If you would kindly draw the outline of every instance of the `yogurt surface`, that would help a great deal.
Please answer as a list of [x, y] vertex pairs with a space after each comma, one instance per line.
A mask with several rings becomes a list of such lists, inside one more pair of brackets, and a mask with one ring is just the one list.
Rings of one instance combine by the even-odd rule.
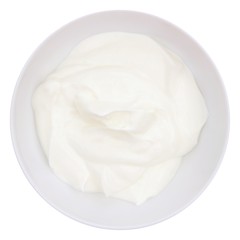
[[175, 175], [181, 163], [182, 157], [194, 148], [197, 143], [202, 128], [207, 119], [207, 109], [203, 98], [190, 71], [178, 56], [146, 35], [118, 32], [109, 32], [92, 36], [82, 41], [50, 75], [35, 90], [32, 101], [39, 140], [52, 169], [57, 176], [73, 187], [84, 192], [103, 192], [106, 196], [126, 200], [139, 205], [160, 192]]

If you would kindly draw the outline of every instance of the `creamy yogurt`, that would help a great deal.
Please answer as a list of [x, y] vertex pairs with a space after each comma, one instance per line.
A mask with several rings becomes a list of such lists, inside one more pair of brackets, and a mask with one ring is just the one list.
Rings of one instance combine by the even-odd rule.
[[156, 195], [165, 187], [174, 176], [181, 163], [182, 157], [190, 151], [197, 143], [200, 132], [207, 118], [207, 109], [203, 98], [190, 71], [179, 57], [146, 35], [117, 32], [110, 32], [92, 36], [82, 41], [50, 75], [39, 86], [33, 94], [33, 106], [38, 134], [42, 147], [47, 157], [51, 168], [57, 176], [75, 188], [85, 192], [102, 192], [107, 196], [122, 199], [139, 204]]

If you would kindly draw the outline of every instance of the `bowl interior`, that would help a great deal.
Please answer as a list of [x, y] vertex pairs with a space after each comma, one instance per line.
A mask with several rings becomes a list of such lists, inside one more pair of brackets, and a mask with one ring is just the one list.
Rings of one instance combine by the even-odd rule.
[[[11, 129], [13, 142], [17, 157], [24, 172], [30, 182], [43, 198], [58, 210], [78, 221], [98, 227], [116, 229], [127, 229], [147, 226], [161, 221], [175, 214], [186, 207], [204, 190], [219, 166], [226, 145], [228, 134], [228, 106], [225, 91], [218, 73], [210, 59], [197, 43], [182, 31], [173, 25], [159, 18], [141, 13], [125, 11], [111, 11], [90, 15], [79, 19], [61, 28], [40, 45], [26, 64], [19, 78], [12, 101], [11, 118]], [[191, 70], [204, 97], [209, 111], [209, 117], [200, 137], [199, 143], [195, 149], [186, 156], [176, 176], [160, 194], [139, 206], [123, 201], [105, 197], [100, 194], [92, 194], [82, 193], [73, 189], [58, 179], [51, 171], [39, 143], [36, 133], [31, 102], [32, 95], [37, 85], [62, 61], [72, 48], [78, 44], [81, 40], [91, 35], [108, 31], [120, 31], [147, 34], [157, 39], [181, 57]]]

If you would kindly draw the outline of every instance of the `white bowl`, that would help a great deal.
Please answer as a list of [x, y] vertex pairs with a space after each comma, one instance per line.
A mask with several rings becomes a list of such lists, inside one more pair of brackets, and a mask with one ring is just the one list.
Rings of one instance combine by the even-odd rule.
[[[61, 28], [42, 43], [27, 62], [18, 80], [13, 97], [11, 111], [11, 130], [13, 143], [17, 158], [27, 178], [39, 194], [51, 205], [66, 215], [80, 222], [101, 228], [118, 229], [127, 229], [143, 227], [162, 221], [176, 214], [195, 200], [206, 187], [216, 172], [222, 159], [227, 143], [229, 128], [229, 118], [227, 98], [222, 81], [214, 65], [202, 48], [189, 36], [177, 27], [157, 17], [142, 13], [127, 11], [102, 12], [80, 18]], [[31, 102], [32, 93], [36, 87], [65, 57], [73, 47], [77, 45], [81, 40], [91, 35], [109, 31], [119, 31], [140, 33], [155, 36], [164, 44], [182, 58], [194, 74], [199, 87], [206, 101], [209, 113], [209, 117], [200, 137], [199, 143], [195, 149], [185, 157], [183, 162], [175, 177], [167, 187], [157, 196], [139, 206], [123, 201], [105, 197], [100, 194], [91, 194], [79, 192], [64, 183], [55, 176], [51, 170], [40, 146], [36, 133]]]

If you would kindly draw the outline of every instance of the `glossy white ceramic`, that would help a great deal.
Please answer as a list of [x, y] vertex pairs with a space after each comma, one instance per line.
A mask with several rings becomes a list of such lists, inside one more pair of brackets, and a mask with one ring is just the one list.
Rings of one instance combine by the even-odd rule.
[[[118, 229], [127, 229], [143, 227], [163, 221], [181, 211], [200, 195], [209, 183], [219, 166], [225, 150], [229, 131], [229, 118], [227, 98], [222, 81], [214, 65], [202, 48], [188, 35], [177, 27], [157, 17], [142, 13], [127, 11], [110, 11], [89, 15], [76, 20], [61, 28], [44, 41], [32, 55], [26, 64], [18, 80], [13, 96], [11, 110], [11, 131], [13, 143], [17, 158], [28, 180], [39, 194], [51, 205], [66, 215], [80, 222], [101, 228]], [[209, 117], [200, 137], [198, 146], [186, 156], [177, 174], [171, 183], [157, 196], [139, 206], [123, 201], [105, 197], [100, 194], [89, 194], [76, 191], [57, 178], [51, 170], [40, 146], [36, 133], [31, 102], [33, 92], [37, 85], [62, 61], [72, 48], [78, 44], [81, 40], [91, 35], [110, 31], [119, 31], [140, 33], [149, 35], [158, 40], [180, 56], [192, 71], [199, 87], [206, 101], [209, 113]]]

